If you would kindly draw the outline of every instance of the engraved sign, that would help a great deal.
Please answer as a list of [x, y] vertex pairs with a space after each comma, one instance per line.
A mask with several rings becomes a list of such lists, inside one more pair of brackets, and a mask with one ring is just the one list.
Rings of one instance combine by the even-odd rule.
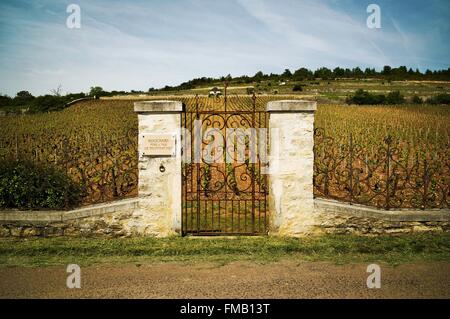
[[143, 134], [142, 137], [142, 155], [151, 156], [175, 156], [175, 134]]

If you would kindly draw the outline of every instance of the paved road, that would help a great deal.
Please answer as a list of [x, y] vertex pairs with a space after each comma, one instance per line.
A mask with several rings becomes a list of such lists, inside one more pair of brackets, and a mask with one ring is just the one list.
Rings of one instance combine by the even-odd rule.
[[407, 264], [396, 267], [381, 265], [381, 289], [367, 289], [366, 284], [366, 264], [357, 264], [335, 265], [329, 263], [283, 261], [264, 265], [246, 262], [236, 262], [223, 266], [205, 263], [200, 263], [189, 265], [178, 263], [132, 265], [98, 265], [81, 268], [81, 289], [67, 289], [66, 284], [67, 275], [65, 266], [59, 266], [36, 268], [17, 267], [7, 268], [0, 268], [0, 298], [7, 298], [134, 298], [403, 298], [421, 298], [425, 297], [450, 298], [450, 263]]

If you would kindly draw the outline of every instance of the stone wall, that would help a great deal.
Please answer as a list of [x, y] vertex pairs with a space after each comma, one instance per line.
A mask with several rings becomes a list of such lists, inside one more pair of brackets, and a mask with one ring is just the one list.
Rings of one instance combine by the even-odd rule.
[[[0, 237], [54, 237], [58, 236], [79, 237], [100, 237], [104, 238], [123, 237], [153, 236], [154, 225], [149, 224], [147, 219], [142, 215], [143, 211], [139, 206], [139, 198], [133, 198], [100, 205], [94, 205], [69, 211], [0, 211]], [[414, 211], [410, 210], [392, 211], [387, 211], [356, 205], [350, 205], [334, 201], [321, 199], [314, 199], [314, 210], [310, 213], [308, 229], [307, 233], [290, 234], [289, 236], [297, 236], [335, 234], [346, 234], [369, 235], [386, 234], [395, 235], [409, 233], [450, 231], [450, 210]], [[274, 233], [279, 236], [286, 234]]]
[[43, 237], [68, 236], [79, 237], [127, 237], [144, 235], [147, 226], [138, 213], [138, 200], [133, 198], [100, 205], [95, 205], [70, 211], [0, 211], [0, 237], [32, 237], [36, 236]]
[[321, 234], [346, 234], [369, 235], [388, 234], [393, 235], [426, 232], [446, 232], [450, 231], [450, 210], [380, 210], [359, 205], [351, 205], [330, 200], [320, 199], [315, 199], [314, 204], [314, 216], [315, 224], [313, 233], [318, 235]]

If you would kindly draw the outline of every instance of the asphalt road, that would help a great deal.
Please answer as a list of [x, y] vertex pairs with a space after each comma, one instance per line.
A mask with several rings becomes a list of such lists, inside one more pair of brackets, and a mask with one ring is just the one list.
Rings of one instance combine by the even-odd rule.
[[282, 261], [263, 265], [249, 262], [236, 262], [222, 266], [206, 263], [187, 264], [177, 263], [149, 264], [138, 265], [132, 264], [101, 264], [81, 268], [81, 289], [69, 289], [66, 285], [66, 266], [56, 266], [36, 268], [26, 267], [0, 267], [0, 298], [183, 298], [426, 298], [450, 298], [450, 263], [434, 263], [406, 264], [394, 267], [381, 264], [381, 289], [367, 289], [366, 282], [368, 274], [366, 270], [367, 264], [354, 264], [336, 265], [331, 263]]

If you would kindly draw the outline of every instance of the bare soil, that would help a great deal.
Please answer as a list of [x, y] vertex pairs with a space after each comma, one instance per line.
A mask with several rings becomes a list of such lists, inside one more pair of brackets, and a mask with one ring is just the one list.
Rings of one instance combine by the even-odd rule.
[[206, 263], [187, 264], [183, 263], [117, 264], [99, 264], [81, 268], [81, 289], [67, 289], [66, 284], [67, 275], [65, 266], [38, 267], [0, 267], [0, 298], [6, 298], [450, 298], [450, 263], [440, 262], [405, 264], [395, 267], [381, 264], [381, 289], [367, 289], [366, 281], [368, 274], [366, 270], [367, 264], [352, 264], [338, 265], [322, 262], [299, 262], [288, 260], [264, 264], [245, 262], [235, 262], [225, 265]]

